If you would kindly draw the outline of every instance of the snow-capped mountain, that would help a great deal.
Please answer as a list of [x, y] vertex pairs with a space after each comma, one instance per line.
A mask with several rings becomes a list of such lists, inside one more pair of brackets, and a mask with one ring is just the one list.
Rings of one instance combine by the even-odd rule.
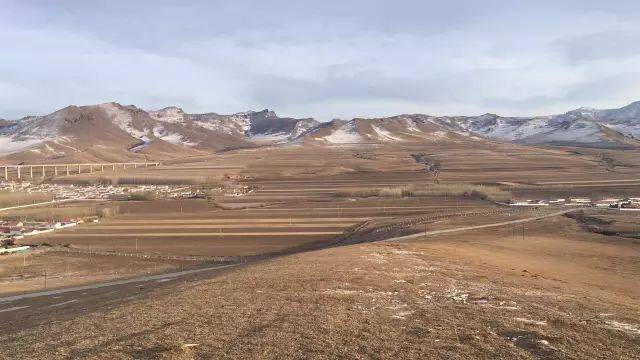
[[434, 116], [418, 114], [396, 116], [387, 118], [336, 120], [318, 126], [302, 135], [319, 143], [334, 144], [363, 143], [377, 142], [382, 143], [424, 141], [432, 142], [478, 140], [482, 138], [523, 144], [604, 147], [636, 147], [640, 145], [640, 102], [636, 102], [619, 109], [602, 110], [582, 108], [558, 115], [534, 117], [503, 117], [493, 114], [486, 114], [479, 116]]
[[241, 112], [229, 115], [213, 113], [189, 114], [177, 107], [167, 107], [159, 110], [147, 111], [131, 105], [127, 106], [111, 103], [87, 106], [70, 106], [44, 116], [30, 116], [19, 120], [0, 122], [0, 157], [6, 162], [54, 160], [65, 161], [122, 161], [133, 158], [150, 157], [155, 159], [204, 154], [222, 150], [291, 143], [321, 145], [336, 145], [374, 143], [385, 144], [409, 142], [416, 143], [472, 142], [493, 140], [534, 145], [556, 145], [602, 147], [640, 147], [640, 101], [618, 109], [601, 110], [589, 108], [581, 108], [558, 115], [534, 117], [503, 117], [492, 114], [477, 116], [434, 116], [419, 114], [367, 119], [337, 120], [322, 123], [310, 118], [300, 119], [279, 117], [271, 110]]
[[198, 114], [188, 114], [175, 106], [147, 112], [134, 106], [125, 106], [114, 102], [90, 106], [70, 106], [45, 116], [32, 116], [0, 125], [0, 156], [26, 161], [71, 159], [86, 161], [123, 159], [147, 156], [158, 158], [203, 154], [219, 150], [257, 146], [290, 140], [318, 124], [314, 119], [279, 118], [274, 112], [267, 110], [256, 112], [251, 111], [228, 115], [212, 113]]
[[480, 140], [479, 138], [459, 133], [433, 120], [433, 118], [425, 115], [402, 115], [386, 118], [364, 119], [360, 118], [349, 120], [334, 120], [317, 126], [304, 133], [299, 137], [307, 141], [312, 141], [322, 144], [344, 144], [377, 143], [426, 142], [451, 142], [475, 140]]
[[546, 144], [603, 147], [638, 146], [636, 139], [640, 138], [640, 102], [636, 102], [619, 109], [600, 110], [589, 108], [582, 108], [570, 111], [564, 114], [538, 117], [502, 117], [492, 114], [487, 114], [475, 117], [438, 118], [441, 122], [452, 126], [452, 130], [465, 131], [493, 139], [533, 145]]

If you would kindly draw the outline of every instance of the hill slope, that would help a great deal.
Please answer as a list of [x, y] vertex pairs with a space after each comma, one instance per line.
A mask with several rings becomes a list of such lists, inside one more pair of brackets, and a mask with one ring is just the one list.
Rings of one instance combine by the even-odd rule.
[[171, 107], [148, 112], [133, 106], [124, 106], [114, 102], [89, 106], [70, 106], [45, 116], [31, 116], [15, 121], [0, 124], [0, 156], [4, 156], [6, 162], [68, 161], [122, 161], [147, 157], [158, 159], [192, 155], [227, 149], [254, 147], [262, 144], [289, 140], [319, 123], [312, 119], [281, 118], [271, 111], [247, 112], [230, 115], [222, 115], [214, 113], [198, 114], [186, 114], [181, 108]]
[[70, 106], [44, 116], [31, 116], [15, 121], [0, 121], [0, 157], [8, 163], [50, 161], [68, 162], [83, 161], [121, 161], [150, 158], [155, 160], [208, 153], [224, 150], [290, 143], [321, 145], [348, 145], [368, 143], [406, 143], [474, 142], [494, 140], [533, 145], [554, 145], [608, 148], [628, 148], [640, 146], [640, 101], [618, 109], [601, 110], [582, 108], [558, 115], [534, 117], [503, 117], [492, 114], [477, 116], [434, 116], [418, 114], [366, 119], [338, 120], [322, 123], [310, 118], [300, 119], [278, 117], [272, 110], [250, 111], [227, 115], [213, 113], [189, 114], [177, 107], [168, 107], [158, 110], [146, 111], [131, 105], [127, 106], [114, 103], [85, 106]]

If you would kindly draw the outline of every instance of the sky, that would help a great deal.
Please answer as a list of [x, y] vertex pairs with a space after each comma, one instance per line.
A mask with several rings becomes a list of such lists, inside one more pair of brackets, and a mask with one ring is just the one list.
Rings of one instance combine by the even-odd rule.
[[324, 121], [335, 118], [376, 117], [407, 113], [442, 115], [477, 115], [489, 112], [512, 116], [559, 114], [578, 107], [616, 108], [640, 99], [640, 1], [541, 0], [533, 1], [510, 0], [386, 1], [368, 0], [170, 1], [158, 0], [114, 1], [58, 1], [0, 0], [0, 118], [14, 119], [29, 115], [47, 114], [68, 105], [86, 105], [113, 101], [150, 110], [175, 105], [190, 113], [215, 112], [223, 114], [270, 108], [282, 116], [311, 117]]

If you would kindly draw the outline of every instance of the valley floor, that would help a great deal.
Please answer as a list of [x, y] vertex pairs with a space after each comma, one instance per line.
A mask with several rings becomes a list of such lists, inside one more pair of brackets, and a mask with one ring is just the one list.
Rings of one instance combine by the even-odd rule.
[[640, 357], [640, 248], [635, 240], [584, 232], [572, 218], [556, 217], [527, 223], [525, 236], [511, 226], [434, 236], [405, 242], [358, 244], [287, 256], [224, 272], [215, 277], [188, 283], [174, 283], [169, 290], [158, 290], [118, 307], [106, 307], [86, 314], [0, 335], [3, 350], [0, 357], [8, 359], [33, 358], [175, 358], [349, 358], [550, 359], [632, 359]]

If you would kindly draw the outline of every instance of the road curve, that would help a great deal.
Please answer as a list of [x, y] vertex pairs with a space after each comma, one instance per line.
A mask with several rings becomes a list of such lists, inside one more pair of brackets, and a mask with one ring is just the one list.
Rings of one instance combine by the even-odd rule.
[[532, 217], [495, 223], [447, 229], [429, 231], [408, 235], [381, 240], [380, 242], [388, 242], [401, 241], [419, 238], [431, 235], [435, 235], [449, 233], [466, 231], [480, 229], [504, 226], [506, 225], [524, 223], [552, 217], [563, 215], [576, 209], [567, 209], [561, 211]]

